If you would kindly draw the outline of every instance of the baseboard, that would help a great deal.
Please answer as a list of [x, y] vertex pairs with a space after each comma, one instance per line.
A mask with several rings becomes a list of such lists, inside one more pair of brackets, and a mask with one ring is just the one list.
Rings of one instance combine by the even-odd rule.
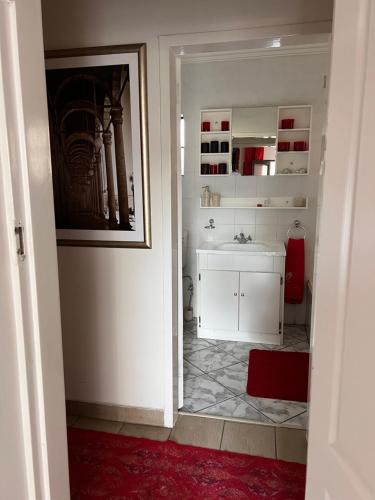
[[67, 415], [102, 419], [122, 422], [160, 426], [164, 426], [164, 411], [160, 409], [155, 409], [105, 404], [94, 403], [66, 400], [66, 409]]

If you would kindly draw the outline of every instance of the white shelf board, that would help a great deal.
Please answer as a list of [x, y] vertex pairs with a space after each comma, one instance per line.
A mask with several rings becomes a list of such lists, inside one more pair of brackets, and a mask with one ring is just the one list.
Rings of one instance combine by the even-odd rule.
[[298, 128], [284, 129], [280, 128], [279, 127], [278, 132], [289, 132], [304, 131], [308, 131], [311, 129], [309, 128]]
[[308, 209], [308, 206], [298, 207], [293, 206], [285, 207], [279, 207], [271, 206], [263, 207], [265, 206], [260, 207], [252, 206], [253, 207], [245, 206], [223, 206], [215, 207], [211, 206], [207, 207], [202, 207], [202, 206], [199, 208], [204, 209], [241, 209], [262, 210], [304, 210]]
[[289, 154], [308, 154], [309, 152], [309, 150], [306, 150], [302, 151], [278, 151], [275, 153], [280, 154], [284, 154], [282, 155]]
[[300, 105], [286, 105], [278, 106], [279, 109], [289, 109], [306, 108], [312, 108], [312, 105], [310, 104], [302, 104]]
[[201, 131], [201, 135], [205, 136], [206, 135], [231, 135], [231, 131]]
[[[280, 173], [276, 174], [267, 176], [251, 176], [235, 175], [238, 177], [259, 177], [263, 178], [282, 177], [286, 177], [303, 176], [307, 176], [310, 174], [308, 173], [297, 173], [285, 174]], [[199, 174], [199, 176], [206, 177], [227, 177], [232, 175], [234, 174]]]
[[[294, 197], [290, 196], [263, 198], [264, 197], [234, 198], [225, 196], [221, 198], [221, 205], [218, 207], [202, 207], [200, 202], [200, 208], [229, 209], [241, 209], [245, 208], [249, 209], [280, 210], [304, 210], [308, 208], [308, 198], [305, 198], [305, 206], [294, 206], [293, 203]], [[270, 204], [269, 206], [263, 206], [259, 207], [255, 205], [264, 203], [267, 198]]]
[[228, 152], [229, 153], [223, 153], [219, 152], [217, 153], [201, 153], [201, 156], [227, 156], [232, 154]]
[[[294, 173], [286, 174], [278, 173], [273, 176], [266, 176], [268, 177], [281, 176], [285, 177], [302, 176], [307, 176], [309, 175], [308, 171], [307, 173]], [[266, 177], [265, 175], [264, 177]]]

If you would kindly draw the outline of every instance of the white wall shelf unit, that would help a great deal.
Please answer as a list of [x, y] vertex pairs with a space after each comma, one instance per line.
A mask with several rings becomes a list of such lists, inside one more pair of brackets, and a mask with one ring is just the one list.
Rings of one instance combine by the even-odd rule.
[[[209, 206], [207, 207], [200, 205], [200, 209], [229, 209], [242, 208], [260, 210], [306, 210], [308, 207], [308, 198], [302, 197], [277, 197], [267, 198], [263, 197], [259, 198], [243, 198], [221, 197], [221, 206]], [[304, 204], [302, 205], [300, 199], [298, 204], [297, 202], [297, 198], [303, 198]], [[263, 206], [256, 206], [260, 204]]]
[[[310, 153], [309, 149], [311, 137], [312, 105], [291, 105], [277, 107], [277, 123], [276, 150], [279, 142], [289, 142], [291, 151], [276, 151], [276, 175], [280, 176], [283, 175], [309, 175]], [[229, 176], [232, 174], [232, 143], [237, 141], [241, 142], [241, 138], [232, 136], [232, 109], [228, 108], [222, 109], [209, 109], [201, 110], [200, 115], [200, 145], [205, 142], [211, 145], [211, 141], [219, 141], [219, 152], [211, 153], [213, 152], [204, 153], [200, 152], [199, 157], [199, 175], [204, 177]], [[302, 151], [294, 151], [294, 142], [302, 142], [306, 142], [307, 149]], [[294, 119], [294, 128], [282, 128], [282, 119]], [[225, 153], [220, 153], [220, 144], [223, 142], [229, 142], [229, 152]], [[227, 163], [227, 172], [219, 174], [219, 163]], [[202, 131], [202, 124], [206, 121], [210, 122], [211, 131]], [[221, 130], [221, 121], [229, 121], [229, 130], [225, 131]], [[206, 171], [207, 166], [217, 165], [217, 173], [210, 173]], [[298, 172], [301, 168], [305, 172]], [[287, 169], [290, 173], [284, 173]]]
[[[201, 110], [200, 115], [200, 131], [199, 144], [201, 149], [203, 143], [208, 143], [210, 151], [203, 153], [200, 150], [199, 161], [199, 176], [217, 177], [230, 176], [232, 172], [231, 158], [232, 152], [232, 109], [227, 108], [225, 109], [209, 109]], [[219, 141], [219, 148], [218, 152], [211, 152], [211, 141]], [[210, 131], [203, 131], [203, 122], [210, 122]], [[228, 152], [221, 152], [221, 144], [227, 142], [228, 144]], [[226, 173], [219, 173], [219, 164], [226, 164]], [[221, 130], [223, 121], [229, 122], [229, 130]], [[216, 168], [216, 173], [204, 172], [208, 164], [210, 168]], [[211, 166], [216, 165], [216, 167]]]
[[[277, 150], [279, 142], [290, 142], [290, 151], [277, 151], [276, 156], [276, 170], [277, 174], [282, 174], [287, 168], [291, 173], [283, 175], [291, 175], [301, 168], [306, 171], [305, 175], [309, 173], [310, 153], [309, 149], [310, 145], [311, 133], [312, 109], [312, 105], [295, 105], [291, 106], [278, 106], [278, 128], [276, 142]], [[294, 151], [294, 142], [306, 142], [306, 150], [300, 151]], [[282, 119], [294, 119], [293, 128], [282, 128]]]

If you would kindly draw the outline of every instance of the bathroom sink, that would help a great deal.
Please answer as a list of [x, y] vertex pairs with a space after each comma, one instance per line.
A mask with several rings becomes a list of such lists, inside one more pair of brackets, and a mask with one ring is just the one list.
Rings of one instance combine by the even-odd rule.
[[226, 251], [226, 250], [233, 251], [259, 252], [267, 252], [272, 251], [272, 247], [266, 243], [250, 242], [243, 244], [231, 242], [225, 242], [217, 245], [215, 249]]
[[284, 243], [276, 241], [253, 241], [243, 244], [231, 241], [206, 241], [199, 246], [201, 247], [197, 249], [197, 253], [215, 253], [236, 254], [240, 253], [249, 255], [250, 254], [273, 256], [285, 256], [286, 253]]

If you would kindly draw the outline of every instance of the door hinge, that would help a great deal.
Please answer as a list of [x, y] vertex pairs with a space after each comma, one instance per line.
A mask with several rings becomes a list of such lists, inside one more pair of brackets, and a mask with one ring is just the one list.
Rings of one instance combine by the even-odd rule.
[[199, 316], [198, 319], [198, 326], [201, 327], [201, 316]]
[[280, 285], [284, 285], [283, 284], [284, 281], [282, 276], [280, 276]]
[[15, 234], [18, 241], [17, 244], [17, 254], [19, 258], [22, 262], [26, 257], [24, 243], [24, 230], [23, 226], [20, 221], [19, 223], [15, 225]]
[[282, 327], [281, 329], [282, 326], [280, 321], [279, 323], [279, 334], [281, 334], [281, 333]]
[[201, 280], [201, 274], [200, 272], [198, 276], [199, 280], [200, 282]]

